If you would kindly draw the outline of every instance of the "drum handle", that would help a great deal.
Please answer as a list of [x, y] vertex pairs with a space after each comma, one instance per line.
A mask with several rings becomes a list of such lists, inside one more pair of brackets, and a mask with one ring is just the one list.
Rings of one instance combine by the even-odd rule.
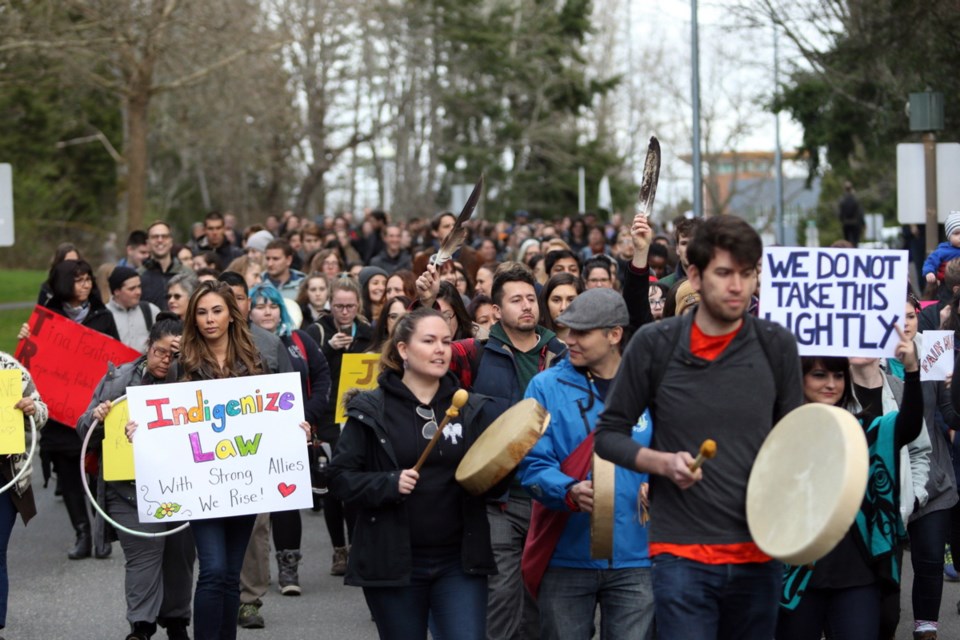
[[717, 446], [715, 441], [711, 439], [706, 439], [701, 445], [698, 455], [694, 461], [694, 462], [689, 465], [689, 470], [694, 473], [703, 463], [706, 459], [712, 459], [716, 454], [717, 450]]
[[419, 472], [427, 457], [441, 436], [450, 419], [459, 415], [459, 409], [464, 406], [468, 398], [468, 394], [464, 389], [459, 389], [453, 396], [451, 405], [447, 410], [439, 426], [414, 466], [413, 470]]

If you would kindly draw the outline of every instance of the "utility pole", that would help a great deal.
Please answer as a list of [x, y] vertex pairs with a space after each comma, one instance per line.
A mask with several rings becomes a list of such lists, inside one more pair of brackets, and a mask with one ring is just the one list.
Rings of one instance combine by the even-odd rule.
[[693, 119], [692, 150], [693, 178], [693, 204], [695, 217], [703, 217], [702, 184], [702, 173], [700, 123], [700, 97], [698, 31], [698, 15], [697, 0], [691, 0], [691, 45], [692, 75], [691, 79], [692, 89], [692, 115]]

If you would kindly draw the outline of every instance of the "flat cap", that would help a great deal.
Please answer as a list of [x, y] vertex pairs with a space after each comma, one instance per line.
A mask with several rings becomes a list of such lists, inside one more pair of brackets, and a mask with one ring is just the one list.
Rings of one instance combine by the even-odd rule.
[[629, 313], [622, 295], [613, 289], [605, 288], [588, 289], [576, 297], [562, 314], [556, 318], [556, 322], [578, 331], [629, 325]]

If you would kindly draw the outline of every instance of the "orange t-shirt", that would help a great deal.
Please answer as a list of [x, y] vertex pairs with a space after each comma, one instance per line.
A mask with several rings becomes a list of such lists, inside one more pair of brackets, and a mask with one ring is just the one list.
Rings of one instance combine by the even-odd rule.
[[[669, 554], [706, 564], [737, 564], [766, 562], [772, 559], [765, 554], [752, 542], [710, 545], [706, 544], [649, 543], [649, 555]], [[734, 339], [742, 327], [742, 323], [732, 332], [717, 336], [705, 335], [694, 321], [692, 326], [690, 348], [693, 355], [711, 361], [715, 360]]]

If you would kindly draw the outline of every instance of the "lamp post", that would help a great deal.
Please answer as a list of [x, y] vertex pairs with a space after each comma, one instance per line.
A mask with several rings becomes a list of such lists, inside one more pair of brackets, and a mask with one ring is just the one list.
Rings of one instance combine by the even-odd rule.
[[700, 141], [700, 100], [698, 30], [698, 17], [697, 0], [691, 0], [691, 51], [692, 69], [691, 73], [692, 95], [692, 152], [693, 174], [693, 209], [695, 217], [703, 217], [702, 184], [702, 171]]

